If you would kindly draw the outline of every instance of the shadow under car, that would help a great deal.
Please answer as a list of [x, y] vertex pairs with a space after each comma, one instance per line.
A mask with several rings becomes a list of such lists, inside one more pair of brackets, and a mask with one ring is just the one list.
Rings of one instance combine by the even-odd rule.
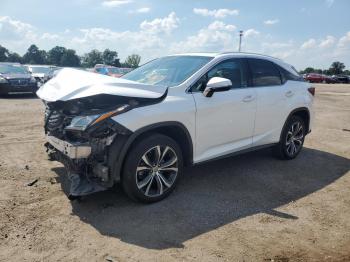
[[[271, 157], [268, 149], [215, 161], [185, 169], [184, 176], [173, 193], [163, 201], [148, 205], [133, 202], [120, 190], [109, 190], [85, 197], [82, 202], [72, 201], [72, 214], [78, 216], [85, 223], [89, 224], [98, 230], [101, 234], [117, 238], [125, 242], [152, 249], [183, 248], [183, 242], [244, 217], [260, 213], [266, 213], [286, 219], [299, 219], [295, 214], [288, 214], [274, 210], [274, 209], [308, 195], [330, 184], [345, 174], [350, 168], [350, 160], [333, 154], [313, 149], [304, 148], [298, 158], [291, 161], [282, 161]], [[64, 191], [68, 192], [69, 183], [63, 168], [54, 168]]]

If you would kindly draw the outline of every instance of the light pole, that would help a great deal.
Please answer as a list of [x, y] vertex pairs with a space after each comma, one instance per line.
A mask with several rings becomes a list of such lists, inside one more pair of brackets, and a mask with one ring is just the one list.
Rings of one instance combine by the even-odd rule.
[[238, 52], [241, 52], [241, 43], [243, 34], [243, 30], [240, 30], [239, 33], [240, 33], [239, 36], [240, 37], [239, 40], [239, 47]]

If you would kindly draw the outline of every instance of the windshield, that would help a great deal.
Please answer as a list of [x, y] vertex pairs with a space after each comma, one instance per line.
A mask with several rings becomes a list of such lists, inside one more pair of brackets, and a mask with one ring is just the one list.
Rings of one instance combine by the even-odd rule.
[[181, 83], [202, 67], [212, 59], [212, 57], [192, 56], [168, 56], [170, 57], [165, 57], [154, 60], [124, 75], [122, 78], [142, 83], [154, 85], [175, 86]]
[[42, 73], [47, 74], [51, 71], [50, 67], [31, 67], [31, 72], [34, 73]]
[[29, 73], [26, 68], [20, 65], [10, 65], [0, 64], [0, 73], [5, 74], [27, 74]]

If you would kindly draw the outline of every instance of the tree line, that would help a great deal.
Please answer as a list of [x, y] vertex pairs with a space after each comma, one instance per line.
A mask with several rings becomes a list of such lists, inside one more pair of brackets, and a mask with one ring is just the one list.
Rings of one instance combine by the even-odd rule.
[[22, 56], [15, 52], [11, 52], [6, 48], [0, 45], [0, 62], [16, 62], [24, 64], [39, 64], [52, 65], [66, 67], [93, 67], [97, 64], [104, 64], [119, 67], [129, 67], [134, 68], [138, 67], [141, 59], [139, 55], [135, 54], [129, 55], [123, 63], [118, 56], [118, 52], [108, 49], [101, 51], [94, 49], [82, 56], [78, 55], [75, 50], [59, 46], [54, 47], [48, 51], [40, 50], [36, 45], [32, 44], [28, 49], [26, 53]]
[[[6, 48], [0, 45], [0, 62], [17, 62], [25, 64], [42, 64], [66, 67], [93, 67], [97, 64], [104, 64], [119, 67], [128, 67], [135, 68], [139, 66], [141, 58], [139, 55], [135, 54], [129, 55], [124, 62], [121, 62], [118, 56], [118, 52], [108, 49], [106, 49], [102, 52], [96, 49], [94, 49], [82, 56], [77, 55], [75, 50], [59, 46], [54, 47], [48, 51], [40, 50], [36, 45], [32, 44], [28, 49], [26, 53], [22, 56], [15, 52], [11, 52]], [[317, 69], [312, 67], [308, 67], [300, 71], [299, 74], [316, 73], [330, 75], [336, 75], [343, 74], [350, 75], [350, 71], [345, 69], [344, 63], [337, 61], [332, 63], [329, 69]]]
[[332, 63], [329, 69], [323, 69], [325, 70], [320, 69], [316, 69], [311, 67], [308, 67], [303, 70], [302, 70], [298, 73], [302, 74], [315, 73], [329, 75], [339, 75], [341, 74], [350, 75], [350, 71], [349, 70], [345, 70], [345, 64], [341, 62], [337, 61]]

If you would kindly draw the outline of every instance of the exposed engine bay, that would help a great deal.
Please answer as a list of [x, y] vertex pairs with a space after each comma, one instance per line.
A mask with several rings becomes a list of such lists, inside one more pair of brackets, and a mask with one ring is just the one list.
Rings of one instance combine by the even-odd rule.
[[[146, 97], [135, 97], [101, 93], [92, 96], [75, 98], [71, 99], [51, 101], [43, 100], [46, 107], [45, 114], [45, 132], [47, 139], [45, 146], [50, 160], [62, 162], [67, 170], [68, 176], [71, 181], [70, 195], [70, 199], [104, 190], [114, 185], [118, 178], [114, 176], [113, 170], [115, 155], [116, 151], [120, 150], [123, 144], [132, 132], [112, 119], [110, 118], [136, 108], [158, 103], [164, 100], [167, 95], [167, 88], [165, 92], [160, 96], [156, 98]], [[38, 95], [45, 98], [45, 93], [50, 92], [50, 83], [56, 85], [58, 80], [54, 78], [46, 84], [39, 90]], [[113, 88], [118, 89], [117, 85]]]

